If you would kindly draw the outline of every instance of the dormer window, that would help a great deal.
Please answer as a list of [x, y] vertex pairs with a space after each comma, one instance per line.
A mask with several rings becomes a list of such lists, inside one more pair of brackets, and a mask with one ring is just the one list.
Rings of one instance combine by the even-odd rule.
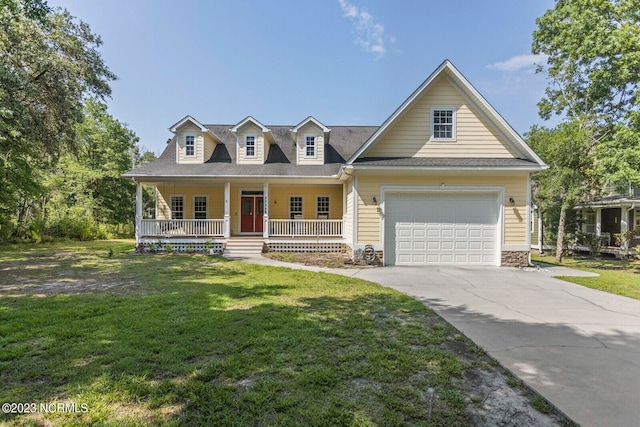
[[254, 135], [246, 135], [245, 138], [245, 157], [256, 157], [256, 136]]
[[456, 141], [456, 112], [454, 107], [433, 107], [431, 111], [431, 130], [432, 140], [439, 141]]
[[305, 157], [316, 157], [316, 136], [314, 135], [305, 135]]
[[195, 135], [185, 135], [185, 156], [188, 157], [194, 157], [195, 155]]

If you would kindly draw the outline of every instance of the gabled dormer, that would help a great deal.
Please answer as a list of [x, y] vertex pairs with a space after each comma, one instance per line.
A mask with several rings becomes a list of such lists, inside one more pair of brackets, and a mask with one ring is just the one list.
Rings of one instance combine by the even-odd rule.
[[229, 130], [236, 135], [236, 158], [238, 164], [264, 164], [268, 155], [270, 144], [274, 142], [271, 130], [249, 115], [248, 117], [243, 120]]
[[176, 153], [176, 163], [183, 164], [201, 164], [207, 161], [213, 153], [217, 144], [221, 142], [220, 138], [209, 129], [190, 116], [187, 116], [168, 129], [175, 135]]
[[325, 150], [325, 146], [329, 141], [330, 129], [314, 118], [310, 116], [291, 129], [292, 135], [296, 144], [296, 163], [300, 165], [320, 165], [324, 164]]

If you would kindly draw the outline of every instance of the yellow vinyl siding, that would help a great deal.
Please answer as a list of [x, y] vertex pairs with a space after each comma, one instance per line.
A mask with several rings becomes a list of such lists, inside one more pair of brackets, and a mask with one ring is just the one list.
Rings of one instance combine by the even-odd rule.
[[[194, 164], [199, 164], [204, 163], [204, 155], [205, 157], [204, 148], [205, 144], [204, 140], [204, 136], [200, 129], [191, 123], [187, 123], [179, 128], [178, 132], [176, 133], [177, 143], [177, 163]], [[186, 157], [185, 136], [189, 134], [195, 135], [195, 157]]]
[[204, 156], [203, 160], [204, 162], [208, 161], [211, 157], [215, 149], [216, 145], [216, 143], [213, 138], [209, 135], [205, 135], [204, 140]]
[[269, 215], [270, 219], [290, 219], [290, 196], [301, 196], [303, 199], [303, 219], [317, 219], [317, 196], [329, 196], [329, 219], [342, 219], [342, 214], [343, 210], [342, 203], [342, 184], [337, 185], [325, 185], [277, 186], [270, 186], [269, 190], [270, 196]]
[[[240, 128], [237, 133], [238, 137], [237, 146], [237, 164], [263, 164], [266, 155], [265, 150], [265, 139], [262, 130], [252, 123], [250, 122]], [[255, 157], [245, 157], [245, 135], [255, 135]]]
[[[476, 108], [463, 97], [453, 85], [448, 78], [443, 76], [438, 79], [408, 109], [404, 116], [400, 118], [365, 156], [370, 157], [465, 157], [508, 158], [519, 157], [483, 118]], [[431, 141], [431, 107], [454, 107], [456, 111], [456, 141], [444, 142]]]
[[[479, 186], [504, 187], [504, 224], [503, 245], [527, 245], [526, 236], [528, 226], [526, 201], [527, 189], [527, 176], [477, 176], [392, 176], [388, 177], [358, 176], [358, 215], [357, 228], [358, 244], [381, 244], [380, 230], [381, 220], [377, 207], [373, 202], [374, 195], [380, 203], [381, 197], [381, 186], [440, 186], [443, 182], [447, 187], [454, 186], [463, 186], [468, 187]], [[510, 205], [508, 201], [511, 196], [515, 201], [515, 205]]]
[[[299, 129], [297, 133], [297, 154], [298, 164], [305, 165], [320, 164], [324, 164], [324, 139], [322, 129], [321, 129], [313, 123], [308, 123], [308, 124]], [[316, 138], [316, 157], [312, 158], [310, 157], [305, 157], [306, 152], [305, 147], [305, 136], [313, 134]]]
[[161, 184], [157, 186], [158, 193], [156, 219], [170, 219], [170, 199], [172, 195], [180, 196], [184, 196], [184, 219], [194, 219], [194, 196], [207, 196], [207, 219], [222, 219], [224, 216], [224, 187], [220, 186], [215, 187], [193, 186], [181, 186], [169, 184]]

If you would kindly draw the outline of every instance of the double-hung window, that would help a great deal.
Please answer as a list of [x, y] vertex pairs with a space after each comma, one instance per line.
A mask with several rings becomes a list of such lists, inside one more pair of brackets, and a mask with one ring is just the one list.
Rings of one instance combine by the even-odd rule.
[[450, 107], [433, 107], [431, 111], [431, 123], [432, 139], [439, 141], [455, 141], [456, 137], [456, 112], [454, 108]]
[[305, 135], [305, 157], [316, 157], [316, 136], [314, 135]]
[[170, 200], [171, 214], [171, 219], [184, 219], [184, 196], [171, 196]]
[[194, 196], [194, 219], [207, 219], [207, 196]]
[[185, 156], [190, 157], [196, 156], [195, 155], [195, 136], [193, 135], [186, 135], [185, 138]]
[[329, 197], [327, 196], [318, 196], [317, 199], [317, 218], [320, 219], [329, 219]]
[[290, 199], [290, 219], [301, 219], [303, 213], [302, 209], [303, 205], [301, 196], [291, 196]]
[[246, 135], [245, 138], [245, 157], [256, 157], [256, 139], [255, 135]]

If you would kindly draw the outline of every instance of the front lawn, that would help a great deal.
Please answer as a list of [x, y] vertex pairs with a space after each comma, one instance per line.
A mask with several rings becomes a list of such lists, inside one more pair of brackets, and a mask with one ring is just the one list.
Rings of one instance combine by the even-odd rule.
[[[561, 279], [588, 287], [636, 299], [640, 299], [640, 262], [624, 263], [620, 260], [610, 259], [574, 258], [564, 257], [561, 265], [572, 268], [597, 273], [599, 277], [560, 277]], [[556, 265], [555, 257], [547, 255], [543, 256], [536, 254], [532, 254], [532, 261], [537, 262], [543, 262]]]
[[379, 285], [346, 277], [254, 265], [197, 255], [131, 255], [132, 242], [100, 242], [0, 247], [0, 402], [37, 403], [37, 413], [0, 415], [0, 423], [19, 425], [234, 425], [467, 425], [477, 423], [481, 409], [472, 414], [468, 409], [498, 402], [484, 411], [488, 416], [513, 417], [523, 414], [522, 406], [497, 406], [505, 391], [497, 386], [483, 389], [477, 382], [482, 375], [497, 379], [503, 374], [481, 350], [419, 302]]

